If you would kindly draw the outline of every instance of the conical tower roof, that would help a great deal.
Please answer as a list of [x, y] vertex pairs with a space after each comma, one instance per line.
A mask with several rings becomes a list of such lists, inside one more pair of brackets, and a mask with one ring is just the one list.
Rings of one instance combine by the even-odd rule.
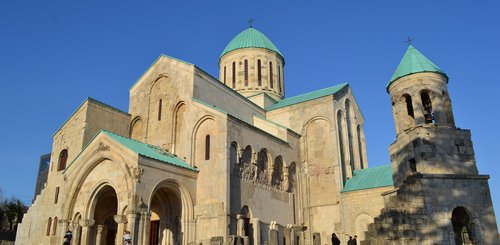
[[409, 45], [407, 50], [400, 63], [398, 67], [391, 78], [390, 82], [387, 86], [387, 88], [396, 80], [402, 77], [412, 74], [423, 72], [433, 72], [442, 74], [445, 76], [447, 75], [438, 67], [411, 45]]
[[221, 57], [228, 53], [237, 49], [246, 48], [263, 48], [278, 53], [282, 58], [283, 56], [276, 46], [272, 42], [272, 41], [267, 38], [263, 33], [252, 27], [250, 27], [240, 33], [235, 37], [231, 41], [224, 49], [220, 56]]

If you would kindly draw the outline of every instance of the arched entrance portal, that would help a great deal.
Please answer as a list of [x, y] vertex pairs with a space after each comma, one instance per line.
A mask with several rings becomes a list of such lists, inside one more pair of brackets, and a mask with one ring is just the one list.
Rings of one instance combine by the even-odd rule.
[[115, 244], [115, 241], [117, 229], [117, 225], [113, 217], [117, 214], [117, 208], [118, 204], [116, 192], [111, 186], [106, 186], [101, 189], [96, 197], [95, 207], [93, 213], [93, 217], [95, 221], [95, 224], [92, 228], [91, 233], [92, 235], [90, 240], [91, 244], [102, 245], [110, 245]]
[[460, 245], [472, 245], [472, 239], [470, 217], [466, 209], [462, 207], [458, 207], [453, 210], [452, 215], [452, 222], [455, 240], [455, 244]]
[[159, 188], [155, 191], [151, 201], [150, 209], [151, 213], [151, 219], [149, 227], [149, 245], [178, 245], [183, 244], [184, 235], [181, 222], [182, 218], [182, 205], [180, 192], [176, 187], [167, 185]]

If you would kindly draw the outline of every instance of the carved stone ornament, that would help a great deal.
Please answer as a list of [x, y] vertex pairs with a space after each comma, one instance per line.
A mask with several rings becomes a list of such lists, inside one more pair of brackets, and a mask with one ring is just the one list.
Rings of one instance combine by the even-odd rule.
[[94, 225], [95, 224], [95, 220], [93, 220], [83, 219], [79, 221], [79, 225], [83, 227], [90, 227]]
[[97, 150], [98, 151], [108, 151], [110, 150], [110, 146], [109, 146], [102, 142], [100, 142], [98, 147]]

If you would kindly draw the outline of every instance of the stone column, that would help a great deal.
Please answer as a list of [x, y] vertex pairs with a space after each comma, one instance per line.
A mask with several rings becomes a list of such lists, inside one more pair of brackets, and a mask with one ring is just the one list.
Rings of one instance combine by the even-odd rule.
[[58, 220], [58, 227], [56, 235], [58, 244], [62, 244], [63, 242], [65, 232], [69, 229], [69, 223], [71, 223], [67, 220], [61, 219], [62, 220]]
[[83, 219], [79, 221], [79, 225], [82, 226], [81, 240], [81, 244], [89, 244], [90, 228], [95, 224], [95, 220], [87, 220]]
[[253, 227], [253, 243], [256, 244], [260, 244], [260, 222], [258, 218], [251, 218], [250, 221]]
[[276, 221], [271, 221], [270, 225], [269, 236], [269, 245], [279, 245], [278, 229], [276, 223]]
[[115, 244], [123, 244], [123, 236], [125, 228], [126, 223], [127, 221], [127, 217], [124, 215], [116, 215], [115, 214], [114, 219], [117, 224], [117, 232], [115, 240]]
[[237, 222], [237, 226], [236, 235], [240, 236], [244, 236], [244, 220], [242, 216], [243, 215], [237, 214], [236, 216]]
[[102, 240], [103, 240], [104, 233], [105, 227], [104, 225], [99, 225], [97, 226], [96, 237], [96, 243], [94, 244], [99, 245], [100, 245], [104, 244]]
[[416, 95], [412, 95], [412, 103], [414, 111], [415, 120], [415, 124], [418, 125], [426, 124], [425, 123], [424, 110], [421, 99], [420, 94], [417, 93]]
[[147, 244], [149, 241], [149, 229], [151, 213], [149, 212], [143, 212], [140, 214], [139, 221], [139, 225], [138, 238], [139, 244]]
[[126, 214], [127, 220], [127, 226], [126, 230], [130, 232], [132, 239], [133, 243], [137, 243], [133, 241], [137, 241], [136, 239], [138, 232], [138, 215], [134, 212], [132, 212], [127, 215]]
[[81, 226], [78, 224], [73, 224], [73, 240], [72, 238], [73, 243], [72, 244], [76, 245], [80, 245], [79, 240], [80, 242], [81, 236]]

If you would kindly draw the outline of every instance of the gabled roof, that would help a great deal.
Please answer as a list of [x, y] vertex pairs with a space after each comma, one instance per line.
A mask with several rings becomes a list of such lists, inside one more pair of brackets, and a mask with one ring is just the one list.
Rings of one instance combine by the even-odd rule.
[[388, 82], [387, 89], [391, 83], [396, 80], [402, 77], [412, 74], [423, 72], [433, 72], [442, 74], [445, 76], [447, 75], [439, 68], [411, 45], [409, 45], [407, 50], [400, 63], [398, 67], [391, 78], [389, 84]]
[[343, 192], [348, 192], [352, 191], [369, 189], [381, 187], [393, 186], [392, 170], [391, 165], [384, 165], [384, 166], [355, 170], [353, 172], [353, 177], [347, 180], [342, 191]]
[[267, 111], [269, 111], [288, 106], [300, 103], [311, 100], [330, 95], [335, 94], [344, 88], [349, 86], [348, 83], [344, 83], [342, 84], [341, 84], [326, 88], [299, 95], [281, 100], [274, 104], [266, 108]]
[[148, 144], [128, 138], [115, 134], [105, 130], [101, 130], [100, 132], [108, 136], [112, 139], [124, 146], [130, 150], [142, 156], [157, 160], [168, 164], [187, 169], [191, 170], [198, 171], [198, 170], [194, 168], [179, 158], [175, 156], [156, 146]]
[[220, 56], [221, 57], [228, 53], [237, 49], [246, 48], [263, 48], [278, 53], [282, 58], [283, 56], [276, 46], [261, 32], [254, 28], [250, 27], [243, 31], [233, 38], [229, 44], [224, 49]]

